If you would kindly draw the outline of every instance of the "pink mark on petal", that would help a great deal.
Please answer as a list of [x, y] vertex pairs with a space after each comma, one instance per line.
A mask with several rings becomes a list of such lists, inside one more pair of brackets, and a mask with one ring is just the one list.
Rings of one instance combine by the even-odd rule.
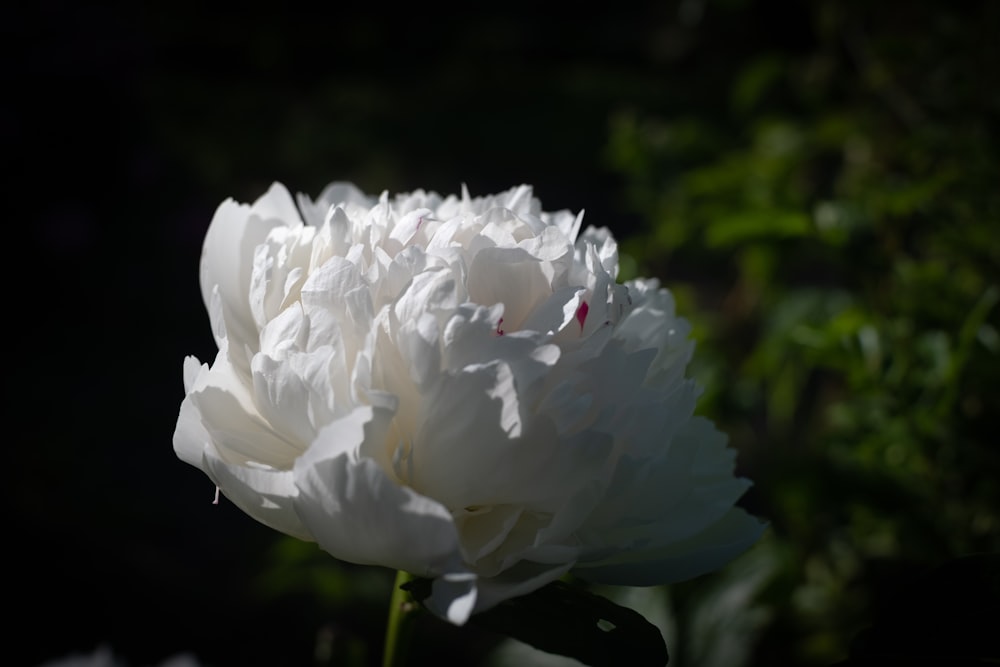
[[220, 487], [216, 486], [215, 490], [214, 499], [212, 504], [214, 505], [218, 505], [219, 504], [220, 492]]
[[584, 325], [589, 311], [589, 306], [586, 302], [582, 302], [578, 308], [577, 308], [575, 316], [579, 323], [582, 329]]
[[498, 322], [498, 324], [495, 332], [497, 336], [503, 336], [504, 332], [502, 328], [503, 318], [501, 317]]

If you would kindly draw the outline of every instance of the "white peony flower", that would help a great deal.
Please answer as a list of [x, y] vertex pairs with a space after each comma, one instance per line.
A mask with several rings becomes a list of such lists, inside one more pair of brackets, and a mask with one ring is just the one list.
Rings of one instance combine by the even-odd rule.
[[350, 183], [333, 183], [315, 200], [299, 194], [296, 202], [278, 182], [250, 207], [227, 199], [217, 210], [205, 237], [200, 282], [219, 351], [211, 366], [188, 356], [183, 367], [185, 389], [173, 441], [178, 457], [204, 471], [227, 497], [252, 517], [276, 530], [316, 543], [339, 560], [391, 568], [434, 579], [429, 608], [457, 624], [505, 599], [530, 592], [570, 571], [592, 582], [644, 586], [687, 579], [721, 567], [758, 540], [764, 524], [733, 505], [751, 483], [733, 475], [735, 453], [709, 420], [693, 416], [698, 389], [684, 375], [693, 347], [685, 320], [675, 315], [672, 296], [653, 279], [617, 284], [618, 248], [607, 228], [581, 228], [582, 214], [544, 212], [529, 185], [478, 198], [421, 191], [370, 198]]

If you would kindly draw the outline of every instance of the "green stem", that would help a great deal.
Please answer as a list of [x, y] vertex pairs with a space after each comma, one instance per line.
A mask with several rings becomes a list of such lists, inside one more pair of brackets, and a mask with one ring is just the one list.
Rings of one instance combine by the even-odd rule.
[[414, 622], [418, 615], [419, 605], [413, 601], [409, 593], [400, 587], [415, 577], [408, 573], [397, 571], [390, 603], [388, 622], [384, 644], [383, 667], [402, 667], [406, 662], [406, 651], [414, 626]]

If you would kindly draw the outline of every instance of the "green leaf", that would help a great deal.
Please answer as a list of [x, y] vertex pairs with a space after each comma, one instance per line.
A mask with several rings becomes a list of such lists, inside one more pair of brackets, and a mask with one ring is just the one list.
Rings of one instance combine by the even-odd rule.
[[[569, 583], [555, 581], [527, 595], [507, 600], [492, 609], [473, 616], [468, 623], [483, 629], [513, 638], [546, 652], [570, 657], [593, 667], [615, 666], [627, 664], [631, 667], [661, 667], [668, 663], [668, 650], [659, 629], [637, 612]], [[429, 596], [431, 581], [424, 579], [417, 579], [404, 586], [419, 602]]]

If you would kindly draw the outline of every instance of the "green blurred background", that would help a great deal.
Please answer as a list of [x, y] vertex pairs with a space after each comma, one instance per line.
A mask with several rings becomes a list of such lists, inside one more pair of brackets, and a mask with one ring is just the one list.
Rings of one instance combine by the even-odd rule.
[[[772, 523], [763, 542], [722, 572], [641, 596], [641, 608], [662, 626], [674, 666], [834, 665], [879, 645], [922, 655], [984, 653], [981, 630], [996, 620], [997, 573], [968, 556], [1000, 553], [1000, 451], [992, 419], [1000, 413], [1000, 3], [716, 0], [614, 3], [610, 8], [513, 2], [487, 7], [280, 5], [223, 9], [181, 2], [114, 7], [55, 1], [9, 11], [2, 28], [4, 61], [0, 129], [8, 171], [8, 316], [7, 557], [15, 664], [33, 667], [53, 658], [107, 644], [131, 667], [190, 651], [205, 665], [378, 665], [392, 572], [339, 564], [310, 545], [275, 535], [225, 502], [213, 507], [211, 482], [171, 452], [184, 355], [215, 356], [197, 281], [200, 244], [214, 209], [226, 197], [252, 201], [274, 180], [315, 196], [329, 180], [350, 180], [371, 193], [418, 189], [486, 194], [529, 182], [547, 209], [586, 209], [586, 222], [610, 227], [622, 245], [624, 276], [657, 276], [674, 291], [699, 343], [691, 371], [706, 388], [699, 410], [717, 420], [739, 452], [739, 471], [756, 482], [743, 504]], [[427, 618], [416, 637], [414, 664], [497, 665], [500, 637], [478, 627], [455, 629]], [[607, 591], [629, 604], [634, 591]]]

